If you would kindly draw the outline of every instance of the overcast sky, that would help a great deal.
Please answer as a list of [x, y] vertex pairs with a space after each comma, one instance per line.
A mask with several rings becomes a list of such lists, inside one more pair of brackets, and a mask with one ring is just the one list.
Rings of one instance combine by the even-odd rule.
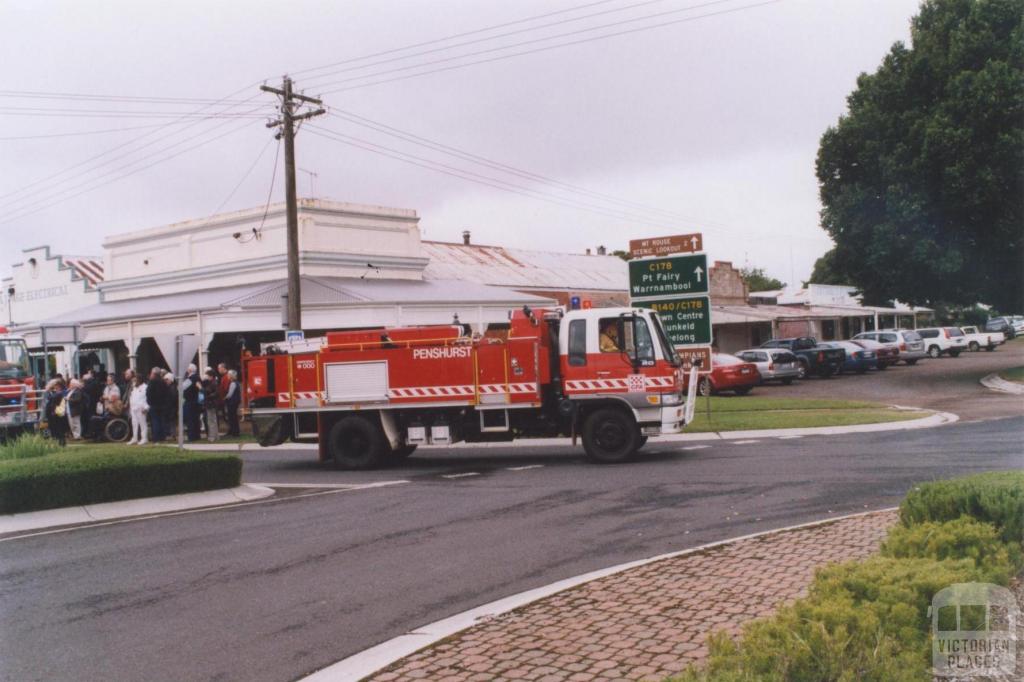
[[[276, 145], [262, 118], [154, 118], [172, 112], [272, 114], [274, 98], [257, 90], [263, 79], [276, 86], [287, 71], [308, 94], [321, 94], [334, 111], [349, 113], [487, 159], [488, 167], [330, 116], [315, 121], [322, 128], [449, 167], [450, 172], [475, 174], [476, 183], [325, 138], [308, 126], [297, 137], [298, 166], [314, 173], [317, 197], [417, 209], [426, 239], [455, 240], [468, 228], [477, 243], [577, 252], [589, 247], [625, 248], [629, 239], [702, 230], [710, 257], [764, 268], [788, 283], [807, 278], [815, 259], [831, 246], [819, 225], [814, 160], [821, 133], [838, 119], [859, 73], [874, 70], [894, 41], [906, 40], [918, 0], [787, 0], [751, 7], [764, 0], [558, 0], [385, 0], [333, 2], [251, 0], [51, 2], [43, 0], [0, 0], [0, 59], [4, 90], [117, 95], [108, 101], [14, 97], [0, 92], [1, 137], [63, 135], [0, 141], [0, 273], [6, 273], [23, 248], [47, 244], [58, 254], [100, 254], [104, 236], [262, 204], [270, 186]], [[540, 48], [668, 22], [673, 24], [554, 49]], [[228, 103], [126, 101], [122, 97], [228, 99]], [[382, 83], [376, 82], [486, 59], [490, 62]], [[299, 196], [311, 196], [311, 176], [299, 172]], [[398, 52], [394, 49], [469, 32], [461, 37]], [[284, 200], [279, 172], [273, 199]], [[510, 174], [495, 162], [531, 175]]]

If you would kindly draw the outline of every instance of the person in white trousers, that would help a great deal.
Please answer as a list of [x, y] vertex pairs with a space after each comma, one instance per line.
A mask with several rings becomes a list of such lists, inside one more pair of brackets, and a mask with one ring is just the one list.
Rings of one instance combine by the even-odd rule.
[[147, 387], [140, 377], [136, 376], [133, 381], [129, 396], [129, 403], [131, 416], [132, 436], [128, 444], [147, 444], [147, 416], [149, 409], [146, 395]]

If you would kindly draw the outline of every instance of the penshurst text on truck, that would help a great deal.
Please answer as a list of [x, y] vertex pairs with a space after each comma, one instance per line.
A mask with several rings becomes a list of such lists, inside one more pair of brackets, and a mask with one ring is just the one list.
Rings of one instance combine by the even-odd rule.
[[597, 462], [621, 462], [632, 456], [651, 435], [679, 433], [692, 418], [696, 381], [690, 381], [690, 396], [683, 395], [684, 378], [680, 360], [657, 313], [644, 309], [533, 310], [525, 308], [511, 313], [508, 331], [470, 336], [461, 325], [413, 327], [328, 333], [318, 348], [287, 353], [287, 348], [269, 348], [266, 354], [246, 359], [244, 368], [247, 398], [255, 432], [262, 446], [276, 445], [288, 440], [319, 443], [319, 458], [346, 469], [362, 469], [409, 456], [420, 444], [448, 445], [460, 442], [508, 441], [525, 437], [581, 437], [586, 454]]

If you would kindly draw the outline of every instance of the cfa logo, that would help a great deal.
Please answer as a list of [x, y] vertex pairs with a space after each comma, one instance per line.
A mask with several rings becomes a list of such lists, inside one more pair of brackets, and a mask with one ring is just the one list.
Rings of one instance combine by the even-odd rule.
[[467, 358], [471, 357], [471, 348], [466, 346], [458, 347], [447, 347], [417, 348], [413, 349], [413, 360], [434, 359], [461, 358]]
[[936, 593], [932, 600], [930, 613], [933, 636], [933, 673], [939, 677], [970, 678], [1012, 675], [1016, 667], [1016, 639], [1020, 613], [1013, 593], [1004, 587], [985, 583], [961, 583], [952, 585]]

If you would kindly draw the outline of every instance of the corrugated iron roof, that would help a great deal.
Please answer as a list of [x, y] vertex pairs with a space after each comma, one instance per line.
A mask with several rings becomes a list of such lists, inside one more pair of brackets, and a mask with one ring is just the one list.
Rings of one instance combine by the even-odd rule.
[[468, 245], [455, 243], [423, 241], [423, 253], [431, 259], [424, 272], [424, 278], [431, 280], [452, 280], [507, 287], [563, 290], [567, 289], [621, 291], [628, 280], [628, 264], [617, 256], [570, 254], [480, 245]]

